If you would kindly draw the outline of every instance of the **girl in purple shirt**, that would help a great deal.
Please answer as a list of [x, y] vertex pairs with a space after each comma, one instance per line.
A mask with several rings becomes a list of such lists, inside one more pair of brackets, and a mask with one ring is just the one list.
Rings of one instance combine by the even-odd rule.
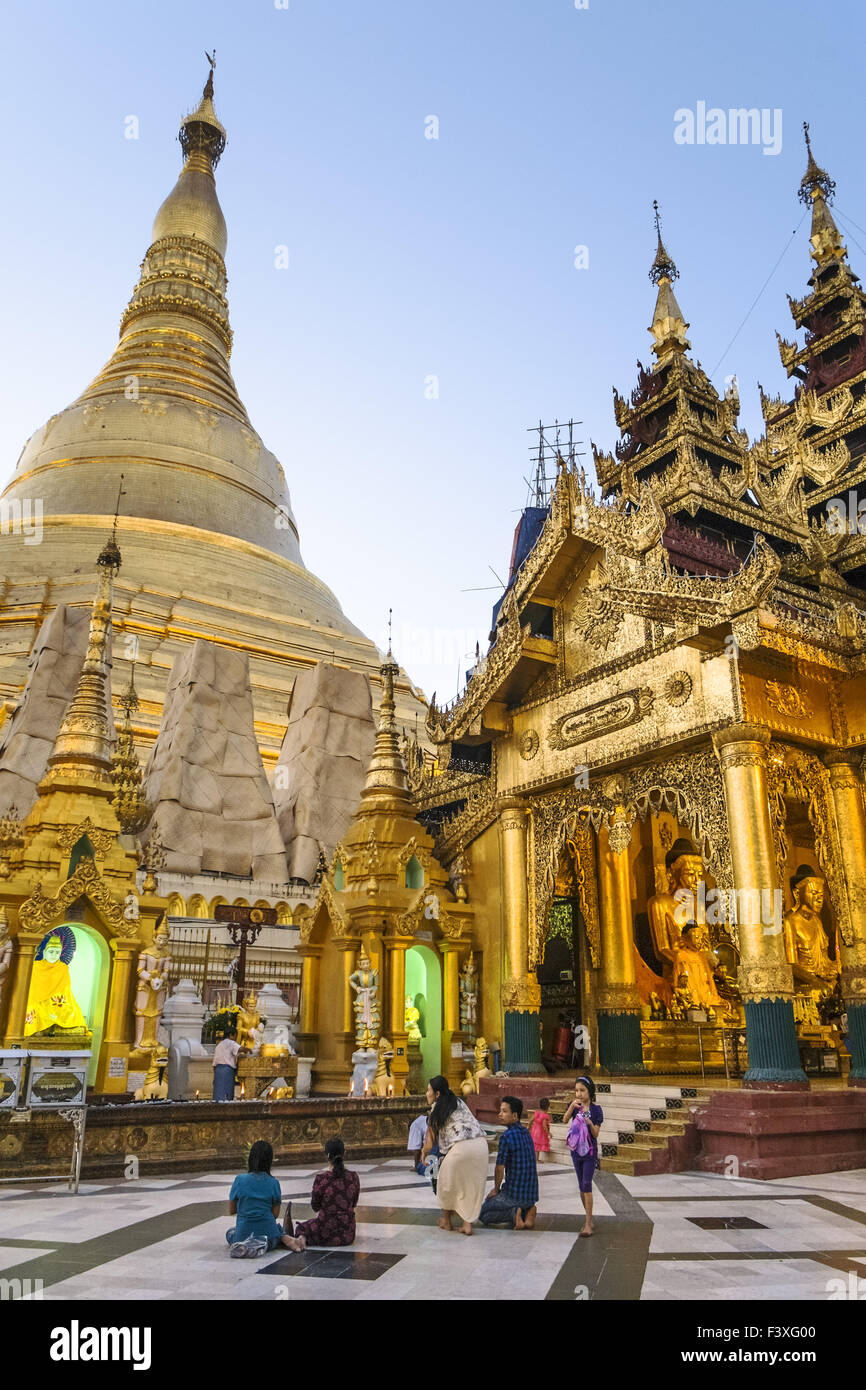
[[[579, 1234], [582, 1238], [594, 1235], [593, 1213], [592, 1178], [598, 1163], [598, 1135], [603, 1119], [603, 1109], [595, 1103], [595, 1084], [590, 1078], [581, 1075], [575, 1083], [575, 1097], [563, 1116], [563, 1123], [572, 1123], [567, 1140], [578, 1180], [581, 1197], [585, 1212], [585, 1224]], [[578, 1147], [582, 1138], [587, 1147], [584, 1153], [578, 1153]]]

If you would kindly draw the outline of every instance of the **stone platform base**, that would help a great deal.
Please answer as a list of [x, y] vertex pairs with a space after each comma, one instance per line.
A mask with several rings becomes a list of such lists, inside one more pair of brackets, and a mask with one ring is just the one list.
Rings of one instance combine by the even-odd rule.
[[[136, 1158], [140, 1175], [212, 1171], [245, 1171], [249, 1144], [261, 1138], [272, 1143], [277, 1164], [323, 1161], [322, 1145], [329, 1137], [343, 1137], [348, 1161], [406, 1154], [409, 1126], [421, 1111], [417, 1098], [397, 1099], [212, 1102], [153, 1102], [88, 1107], [82, 1175], [83, 1180], [127, 1176], [129, 1158]], [[68, 1171], [72, 1146], [72, 1126], [52, 1112], [32, 1113], [29, 1122], [10, 1122], [10, 1112], [0, 1112], [0, 1178], [25, 1178]]]
[[798, 1176], [866, 1167], [866, 1094], [855, 1090], [831, 1090], [813, 1093], [750, 1089], [714, 1092], [708, 1103], [693, 1112], [700, 1143], [700, 1153], [694, 1165], [699, 1171], [760, 1179]]

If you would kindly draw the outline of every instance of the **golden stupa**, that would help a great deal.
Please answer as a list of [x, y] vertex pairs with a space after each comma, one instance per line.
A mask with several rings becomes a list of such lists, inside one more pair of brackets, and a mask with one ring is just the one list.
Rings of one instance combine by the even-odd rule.
[[[32, 435], [0, 500], [9, 515], [40, 498], [44, 512], [42, 541], [37, 546], [23, 534], [4, 535], [0, 611], [4, 640], [0, 662], [0, 698], [13, 699], [25, 681], [27, 660], [41, 621], [60, 603], [89, 607], [93, 560], [118, 509], [117, 533], [125, 561], [115, 590], [113, 655], [116, 687], [129, 683], [125, 661], [136, 660], [137, 740], [146, 747], [159, 725], [165, 685], [174, 657], [199, 637], [249, 654], [258, 741], [266, 758], [276, 758], [295, 675], [321, 660], [370, 675], [378, 704], [380, 659], [373, 643], [347, 619], [332, 591], [304, 565], [283, 467], [253, 429], [230, 371], [231, 334], [226, 296], [226, 223], [218, 200], [214, 172], [227, 140], [214, 108], [212, 70], [197, 109], [182, 121], [179, 137], [185, 161], [175, 186], [158, 211], [140, 277], [121, 320], [119, 344], [107, 364], [77, 399]], [[397, 686], [398, 710], [406, 718], [421, 710], [415, 690], [404, 676]]]

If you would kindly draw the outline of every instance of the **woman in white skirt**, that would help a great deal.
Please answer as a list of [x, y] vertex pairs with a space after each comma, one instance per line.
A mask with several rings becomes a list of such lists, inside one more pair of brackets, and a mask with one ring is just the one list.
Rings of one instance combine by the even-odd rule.
[[452, 1231], [452, 1214], [456, 1213], [463, 1223], [458, 1229], [466, 1236], [472, 1235], [472, 1223], [477, 1219], [485, 1196], [489, 1163], [488, 1143], [481, 1125], [463, 1101], [451, 1090], [445, 1077], [440, 1075], [429, 1080], [426, 1099], [431, 1107], [428, 1132], [422, 1155], [422, 1163], [436, 1141], [439, 1151], [439, 1167], [437, 1179], [437, 1197], [443, 1209], [438, 1225], [442, 1230]]

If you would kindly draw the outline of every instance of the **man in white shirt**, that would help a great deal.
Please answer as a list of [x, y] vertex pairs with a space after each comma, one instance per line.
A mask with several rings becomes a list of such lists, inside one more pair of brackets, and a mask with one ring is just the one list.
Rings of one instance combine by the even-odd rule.
[[242, 1050], [234, 1035], [229, 1034], [216, 1045], [213, 1058], [213, 1100], [218, 1101], [234, 1100], [235, 1075], [238, 1055]]
[[416, 1118], [411, 1124], [409, 1133], [408, 1150], [411, 1156], [411, 1165], [420, 1175], [424, 1175], [425, 1171], [424, 1165], [420, 1163], [421, 1152], [426, 1136], [428, 1124], [428, 1115], [424, 1113]]

